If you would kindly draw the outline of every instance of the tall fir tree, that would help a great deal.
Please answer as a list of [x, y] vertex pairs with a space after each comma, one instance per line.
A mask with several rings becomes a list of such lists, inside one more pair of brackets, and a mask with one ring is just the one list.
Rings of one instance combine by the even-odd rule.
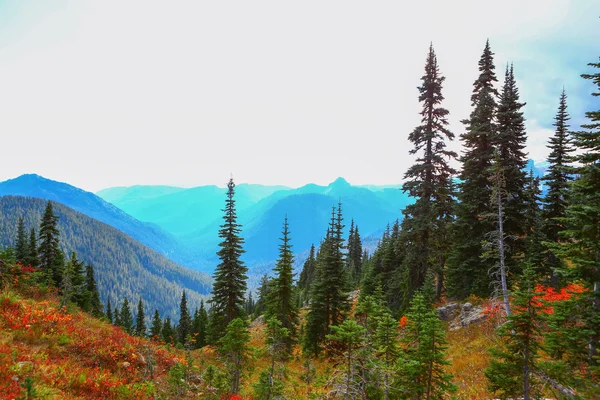
[[348, 248], [346, 261], [349, 278], [352, 284], [355, 285], [359, 284], [362, 277], [362, 244], [358, 228], [352, 219], [350, 227], [348, 241]]
[[489, 232], [493, 231], [492, 222], [483, 217], [493, 212], [489, 201], [492, 189], [488, 174], [494, 155], [494, 141], [496, 137], [497, 127], [495, 119], [498, 93], [494, 86], [497, 81], [492, 52], [488, 41], [479, 62], [480, 75], [475, 82], [471, 99], [473, 109], [469, 118], [463, 121], [467, 131], [460, 136], [465, 150], [460, 159], [462, 166], [456, 210], [456, 219], [453, 229], [453, 249], [448, 260], [448, 274], [447, 285], [449, 297], [464, 298], [471, 294], [487, 297], [490, 293], [489, 261], [483, 259], [481, 240]]
[[107, 301], [106, 312], [105, 314], [108, 321], [108, 322], [112, 324], [114, 320], [112, 307], [110, 299], [110, 297]]
[[536, 291], [535, 273], [532, 267], [526, 266], [518, 288], [513, 293], [513, 312], [507, 317], [508, 321], [499, 328], [500, 347], [490, 349], [493, 357], [485, 372], [491, 391], [496, 394], [500, 394], [505, 398], [519, 397], [525, 400], [538, 399], [541, 392], [541, 385], [536, 379], [534, 373], [537, 369], [540, 348], [542, 339], [540, 329], [540, 293]]
[[404, 394], [404, 398], [438, 400], [445, 399], [448, 395], [456, 391], [456, 387], [451, 383], [452, 375], [444, 371], [449, 363], [446, 358], [445, 351], [447, 347], [445, 336], [445, 329], [435, 310], [428, 304], [422, 293], [417, 292], [413, 298], [409, 310], [406, 315], [407, 319], [406, 325], [403, 329], [401, 340], [404, 350], [400, 357], [399, 368], [396, 375], [395, 388]]
[[422, 104], [421, 123], [410, 133], [409, 138], [414, 146], [409, 153], [418, 155], [416, 163], [409, 168], [404, 176], [405, 182], [402, 187], [403, 191], [415, 199], [415, 203], [405, 207], [403, 213], [402, 232], [407, 249], [405, 262], [408, 268], [404, 290], [409, 293], [408, 297], [423, 285], [427, 271], [433, 271], [437, 274], [439, 285], [438, 295], [441, 295], [445, 262], [450, 245], [447, 231], [453, 219], [454, 205], [454, 191], [452, 179], [456, 172], [448, 163], [457, 157], [456, 153], [447, 149], [446, 142], [454, 140], [454, 135], [448, 128], [449, 123], [447, 119], [449, 111], [441, 105], [444, 99], [442, 90], [445, 79], [440, 73], [436, 55], [432, 45], [430, 45], [421, 86], [419, 86], [419, 100]]
[[103, 306], [101, 302], [100, 296], [95, 278], [95, 274], [94, 269], [92, 265], [88, 264], [85, 269], [85, 285], [88, 298], [87, 301], [86, 311], [90, 312], [93, 316], [97, 317], [101, 317], [103, 314]]
[[140, 298], [138, 303], [134, 334], [137, 336], [144, 337], [146, 336], [147, 327], [146, 327], [144, 306], [141, 298]]
[[26, 232], [23, 218], [19, 217], [17, 229], [17, 234], [15, 244], [15, 251], [16, 261], [22, 263], [24, 266], [27, 261], [28, 253], [28, 244]]
[[73, 287], [73, 294], [72, 299], [75, 303], [81, 307], [85, 305], [88, 296], [85, 285], [84, 263], [77, 258], [77, 254], [73, 251], [69, 260], [67, 264], [67, 269], [71, 283]]
[[133, 333], [134, 323], [132, 314], [128, 300], [126, 297], [123, 301], [121, 308], [119, 312], [119, 324], [123, 329], [126, 333], [131, 334]]
[[[567, 229], [561, 232], [561, 241], [552, 248], [562, 258], [568, 261], [568, 267], [563, 269], [563, 273], [571, 279], [581, 278], [587, 290], [587, 295], [584, 301], [587, 305], [585, 313], [585, 327], [590, 333], [588, 349], [588, 372], [598, 365], [600, 334], [600, 228], [600, 170], [600, 110], [586, 112], [586, 116], [589, 121], [581, 126], [583, 130], [572, 133], [573, 143], [577, 151], [576, 161], [578, 165], [575, 171], [577, 177], [570, 186], [569, 201], [566, 211], [566, 217], [558, 221], [564, 222]], [[600, 96], [600, 71], [593, 74], [582, 74], [583, 78], [591, 80], [596, 87], [593, 96]], [[600, 62], [588, 64], [592, 67], [600, 69]]]
[[281, 323], [281, 327], [288, 330], [288, 334], [285, 340], [288, 349], [290, 352], [297, 335], [298, 317], [298, 311], [294, 297], [293, 274], [293, 265], [294, 259], [290, 242], [290, 234], [287, 216], [284, 221], [278, 260], [274, 269], [274, 276], [269, 293], [265, 317], [267, 320], [274, 317]]
[[27, 258], [25, 264], [37, 268], [39, 267], [38, 248], [37, 236], [36, 233], [35, 228], [32, 227], [30, 231], [28, 246], [28, 251]]
[[[565, 229], [564, 220], [568, 204], [569, 182], [573, 179], [572, 158], [571, 154], [574, 150], [568, 124], [570, 117], [567, 110], [567, 96], [563, 88], [560, 98], [558, 109], [554, 124], [555, 133], [549, 140], [548, 146], [550, 153], [547, 159], [548, 168], [543, 180], [547, 188], [547, 192], [543, 200], [543, 206], [542, 217], [544, 222], [543, 231], [546, 240], [551, 243], [557, 243], [560, 239], [559, 232]], [[560, 260], [552, 250], [547, 250], [544, 272], [555, 286], [558, 282], [556, 271], [560, 269], [562, 265]]]
[[545, 250], [543, 243], [545, 237], [543, 231], [544, 222], [542, 218], [542, 211], [540, 207], [542, 203], [541, 194], [541, 179], [534, 175], [533, 169], [531, 169], [528, 176], [524, 193], [525, 212], [524, 217], [524, 221], [526, 228], [525, 235], [525, 257], [524, 262], [529, 264], [537, 273], [544, 271], [546, 261], [544, 256]]
[[188, 309], [186, 293], [187, 292], [183, 291], [180, 303], [180, 317], [178, 326], [177, 330], [179, 342], [183, 344], [187, 343], [187, 337], [193, 332], [191, 331], [192, 325], [192, 320]]
[[58, 217], [54, 215], [52, 204], [49, 200], [48, 202], [40, 224], [40, 238], [39, 249], [40, 265], [46, 276], [46, 280], [48, 284], [52, 285], [61, 283], [58, 279], [63, 271], [56, 271], [56, 266], [55, 261], [59, 252], [59, 232], [57, 227]]
[[172, 324], [171, 319], [168, 315], [167, 318], [163, 321], [162, 328], [162, 333], [161, 331], [163, 342], [173, 344], [175, 341], [175, 333]]
[[312, 290], [310, 306], [307, 317], [306, 331], [304, 347], [309, 353], [320, 353], [322, 342], [331, 331], [331, 326], [335, 326], [342, 322], [349, 307], [349, 303], [346, 277], [344, 269], [343, 244], [343, 227], [342, 207], [340, 202], [337, 210], [333, 207], [327, 236], [319, 252], [322, 259], [317, 261], [317, 270]]
[[155, 309], [155, 311], [153, 315], [152, 322], [150, 329], [150, 338], [161, 338], [162, 334], [162, 330], [163, 326], [161, 318], [159, 313], [157, 309]]
[[304, 263], [297, 283], [299, 291], [300, 300], [300, 304], [304, 305], [308, 304], [309, 297], [311, 289], [311, 286], [314, 280], [316, 268], [316, 253], [314, 244], [312, 244], [308, 257]]
[[199, 327], [197, 339], [197, 343], [198, 347], [204, 347], [208, 342], [208, 327], [209, 321], [208, 314], [205, 308], [203, 300], [201, 300], [199, 312]]
[[211, 303], [214, 310], [212, 315], [215, 319], [212, 323], [212, 328], [217, 338], [222, 337], [226, 327], [230, 322], [244, 314], [243, 310], [245, 299], [247, 274], [247, 269], [240, 258], [244, 251], [242, 246], [245, 240], [240, 236], [241, 227], [237, 220], [234, 196], [235, 192], [233, 179], [229, 179], [226, 204], [223, 218], [224, 222], [219, 232], [219, 237], [223, 240], [219, 245], [220, 249], [217, 253], [220, 260], [215, 272]]
[[504, 229], [506, 236], [506, 264], [509, 271], [517, 276], [520, 272], [525, 245], [526, 221], [523, 217], [525, 213], [524, 191], [526, 186], [526, 178], [527, 154], [525, 153], [526, 139], [525, 122], [522, 109], [526, 104], [519, 101], [519, 94], [514, 75], [512, 63], [506, 71], [497, 111], [497, 132], [494, 140], [495, 148], [499, 155], [499, 160], [504, 176], [507, 197], [504, 206]]
[[228, 324], [225, 335], [219, 340], [219, 350], [227, 359], [228, 368], [231, 375], [231, 394], [237, 394], [240, 389], [241, 373], [248, 356], [249, 348], [248, 344], [250, 340], [250, 333], [244, 321], [240, 318], [237, 318]]

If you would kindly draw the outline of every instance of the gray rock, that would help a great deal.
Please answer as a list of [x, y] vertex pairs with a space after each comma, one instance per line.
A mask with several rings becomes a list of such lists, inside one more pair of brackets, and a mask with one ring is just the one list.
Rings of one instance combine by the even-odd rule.
[[440, 319], [444, 321], [448, 321], [452, 319], [455, 315], [455, 314], [459, 307], [458, 303], [454, 302], [450, 303], [449, 303], [442, 307], [438, 307], [436, 311]]

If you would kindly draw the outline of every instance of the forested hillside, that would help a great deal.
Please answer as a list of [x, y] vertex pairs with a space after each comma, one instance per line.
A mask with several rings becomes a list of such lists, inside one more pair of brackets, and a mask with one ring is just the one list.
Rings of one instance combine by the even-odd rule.
[[29, 174], [5, 181], [0, 183], [0, 196], [10, 195], [17, 196], [32, 197], [55, 201], [97, 220], [109, 225], [123, 232], [127, 235], [178, 263], [189, 261], [188, 252], [179, 243], [176, 239], [154, 224], [139, 221], [108, 202], [93, 194], [65, 183], [57, 182], [37, 175]]
[[[60, 234], [60, 247], [68, 258], [73, 250], [79, 259], [94, 266], [99, 289], [103, 303], [110, 299], [113, 304], [121, 303], [125, 297], [133, 304], [141, 297], [151, 310], [157, 309], [164, 315], [174, 315], [178, 309], [178, 302], [183, 290], [187, 291], [190, 301], [196, 308], [204, 296], [210, 292], [210, 277], [204, 274], [195, 272], [180, 266], [114, 228], [95, 220], [58, 203], [53, 203], [58, 220], [58, 227]], [[18, 219], [23, 217], [27, 233], [32, 227], [39, 233], [40, 221], [47, 202], [41, 199], [10, 196], [1, 196], [0, 201], [0, 246], [14, 245], [17, 237]]]

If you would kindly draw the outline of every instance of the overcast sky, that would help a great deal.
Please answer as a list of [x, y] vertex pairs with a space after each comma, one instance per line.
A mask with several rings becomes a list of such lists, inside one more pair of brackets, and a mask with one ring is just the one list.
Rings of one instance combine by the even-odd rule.
[[600, 57], [600, 0], [412, 1], [350, 1], [172, 1], [0, 0], [0, 181], [26, 173], [35, 173], [93, 191], [110, 186], [141, 184], [165, 184], [187, 186], [224, 183], [232, 172], [237, 182], [299, 186], [309, 182], [326, 184], [341, 175], [354, 184], [398, 184], [411, 161], [407, 136], [419, 121], [417, 95], [429, 43], [433, 41], [441, 71], [446, 77], [444, 93], [452, 127], [457, 136], [464, 131], [460, 121], [469, 115], [471, 86], [477, 75], [477, 64], [487, 37], [495, 54], [498, 76], [503, 77], [505, 63], [513, 61], [527, 120], [530, 157], [541, 162], [547, 154], [545, 147], [563, 84], [567, 91], [574, 125], [582, 123], [583, 113], [595, 105], [591, 97], [592, 85], [578, 76]]

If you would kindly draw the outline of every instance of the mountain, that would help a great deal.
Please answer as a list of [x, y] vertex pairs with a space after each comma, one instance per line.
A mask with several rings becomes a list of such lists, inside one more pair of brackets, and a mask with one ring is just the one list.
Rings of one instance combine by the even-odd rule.
[[[398, 189], [383, 189], [375, 191], [362, 187], [353, 186], [341, 177], [326, 186], [311, 184], [295, 189], [277, 191], [244, 210], [238, 211], [239, 221], [242, 225], [242, 234], [245, 239], [245, 253], [243, 258], [250, 267], [250, 274], [255, 273], [262, 274], [278, 255], [279, 239], [284, 218], [288, 217], [294, 254], [305, 253], [313, 243], [317, 246], [325, 233], [331, 216], [332, 206], [337, 207], [338, 201], [342, 202], [343, 215], [347, 234], [352, 218], [359, 227], [359, 231], [364, 238], [370, 235], [380, 236], [387, 224], [402, 218], [401, 210], [412, 201]], [[217, 230], [222, 221], [216, 220], [204, 228], [182, 238], [186, 246], [199, 248], [201, 243], [204, 251], [198, 256], [207, 259], [208, 264], [216, 265], [217, 260], [215, 254], [218, 243]]]
[[[226, 192], [225, 188], [210, 185], [186, 189], [164, 186], [133, 186], [129, 188], [108, 188], [100, 191], [96, 194], [137, 219], [153, 223], [170, 233], [177, 236], [183, 236], [202, 229], [215, 220], [221, 217]], [[236, 188], [236, 204], [238, 212], [242, 211], [264, 198], [278, 191], [289, 189], [283, 186], [268, 186], [252, 184], [238, 184]]]
[[[211, 290], [211, 279], [208, 275], [192, 271], [177, 264], [114, 228], [74, 210], [62, 204], [53, 202], [55, 214], [59, 216], [60, 244], [66, 255], [75, 250], [80, 259], [94, 266], [100, 293], [104, 304], [109, 297], [114, 307], [116, 301], [121, 302], [125, 296], [135, 305], [140, 295], [149, 310], [158, 309], [162, 315], [175, 315], [178, 309], [182, 291], [186, 290], [188, 301], [194, 308]], [[41, 199], [28, 197], [4, 196], [0, 198], [0, 247], [14, 244], [18, 218], [23, 217], [28, 229], [34, 227], [38, 229], [40, 220], [47, 202]]]
[[188, 252], [180, 246], [177, 240], [157, 225], [147, 222], [142, 222], [124, 212], [112, 204], [93, 194], [65, 183], [53, 181], [37, 175], [29, 174], [0, 183], [0, 196], [10, 195], [32, 197], [55, 201], [65, 205], [90, 217], [107, 224], [123, 232], [141, 243], [166, 256], [174, 261], [185, 265], [193, 263], [192, 258], [188, 256]]

